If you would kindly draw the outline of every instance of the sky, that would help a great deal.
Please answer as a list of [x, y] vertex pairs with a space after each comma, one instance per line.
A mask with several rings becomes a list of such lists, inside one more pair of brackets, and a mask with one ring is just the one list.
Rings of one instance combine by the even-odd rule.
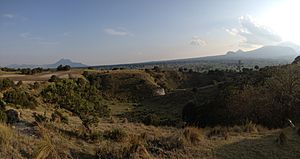
[[298, 21], [300, 1], [294, 0], [216, 0], [87, 0], [0, 0], [0, 66], [5, 66], [11, 64], [46, 64], [53, 63], [62, 58], [67, 58], [77, 62], [81, 62], [90, 65], [97, 65], [127, 63], [197, 57], [224, 54], [228, 51], [234, 51], [239, 49], [250, 50], [266, 45], [276, 45], [284, 41], [290, 41], [300, 45], [300, 22]]

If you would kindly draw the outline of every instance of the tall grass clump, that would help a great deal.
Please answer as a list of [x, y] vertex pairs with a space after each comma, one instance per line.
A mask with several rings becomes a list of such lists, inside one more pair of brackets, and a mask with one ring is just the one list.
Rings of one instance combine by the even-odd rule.
[[41, 138], [34, 153], [34, 157], [37, 159], [53, 159], [68, 158], [71, 156], [64, 151], [65, 145], [62, 145], [62, 143], [61, 139], [55, 140], [54, 141], [54, 136], [51, 136], [49, 131], [44, 128], [43, 126], [39, 125], [38, 124], [39, 133], [40, 131]]
[[199, 128], [193, 127], [186, 127], [183, 132], [183, 134], [186, 140], [191, 143], [194, 144], [195, 144], [201, 140], [202, 136], [202, 132]]
[[4, 124], [0, 124], [0, 145], [1, 149], [3, 149], [7, 148], [9, 144], [13, 138], [13, 133], [12, 129], [8, 127], [8, 126]]
[[113, 129], [109, 131], [105, 131], [103, 135], [104, 137], [104, 138], [119, 142], [124, 140], [125, 139], [127, 135], [125, 131], [124, 130], [119, 128], [114, 128], [116, 129]]

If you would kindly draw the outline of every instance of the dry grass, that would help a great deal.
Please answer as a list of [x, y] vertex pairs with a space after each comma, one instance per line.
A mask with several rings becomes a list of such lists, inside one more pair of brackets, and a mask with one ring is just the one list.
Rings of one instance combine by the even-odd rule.
[[186, 127], [183, 132], [183, 134], [186, 140], [191, 143], [193, 144], [197, 144], [202, 138], [203, 140], [203, 131], [201, 129], [194, 127]]
[[37, 148], [35, 152], [34, 153], [35, 158], [38, 159], [55, 159], [68, 158], [68, 156], [71, 156], [66, 152], [67, 146], [67, 144], [63, 144], [64, 140], [65, 139], [61, 138], [59, 134], [52, 135], [50, 131], [45, 128], [44, 126], [40, 125], [38, 125], [38, 128], [41, 135], [41, 139], [39, 140]]
[[128, 141], [121, 143], [109, 142], [105, 142], [101, 144], [96, 153], [96, 155], [97, 157], [102, 159], [106, 158], [113, 159], [119, 159], [123, 158], [130, 159], [153, 159], [154, 157], [150, 155], [150, 154], [144, 145], [144, 140], [139, 136], [132, 135], [134, 136], [130, 136], [130, 138]]
[[224, 127], [216, 127], [212, 128], [207, 134], [207, 137], [210, 139], [218, 138], [221, 137], [225, 139], [226, 140], [228, 139], [229, 135], [229, 133], [228, 128]]
[[42, 138], [39, 143], [38, 146], [38, 147], [35, 153], [35, 158], [38, 159], [44, 159], [49, 158], [58, 159], [60, 158], [57, 151], [56, 150], [55, 146], [50, 137], [46, 129], [41, 126], [39, 126], [39, 130], [41, 134]]
[[287, 144], [287, 137], [285, 133], [283, 132], [281, 132], [276, 140], [277, 143], [281, 145], [283, 145]]
[[4, 149], [8, 147], [11, 142], [12, 138], [13, 138], [13, 134], [14, 134], [12, 129], [6, 125], [4, 124], [0, 124], [0, 145], [1, 149]]
[[257, 133], [258, 131], [257, 126], [256, 128], [256, 124], [251, 121], [247, 121], [244, 126], [244, 131], [250, 133]]

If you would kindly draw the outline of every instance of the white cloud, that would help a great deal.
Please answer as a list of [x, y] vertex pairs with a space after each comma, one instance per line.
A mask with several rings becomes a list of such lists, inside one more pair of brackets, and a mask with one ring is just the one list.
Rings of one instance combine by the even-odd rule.
[[11, 19], [15, 17], [15, 15], [11, 14], [4, 14], [2, 15], [4, 18], [8, 18]]
[[103, 30], [105, 31], [104, 32], [110, 35], [119, 36], [126, 36], [133, 35], [129, 32], [124, 28], [115, 28], [117, 29], [111, 28], [107, 28]]
[[71, 34], [71, 32], [65, 32], [61, 35], [64, 36], [70, 36]]
[[238, 29], [234, 28], [230, 29], [225, 29], [225, 31], [231, 35], [235, 36], [238, 35], [239, 31]]
[[30, 33], [28, 32], [24, 32], [26, 33], [21, 33], [20, 36], [25, 39], [34, 40], [42, 40], [42, 38], [40, 37], [34, 36]]
[[282, 41], [281, 37], [272, 31], [269, 27], [258, 24], [251, 16], [242, 16], [239, 18], [240, 28], [225, 29], [225, 31], [234, 36], [239, 36], [243, 38], [243, 41], [241, 42], [246, 43], [252, 45], [270, 45], [275, 44]]
[[27, 32], [23, 33], [22, 33], [19, 35], [23, 38], [26, 38], [30, 36], [31, 34]]
[[203, 47], [207, 45], [206, 41], [203, 40], [197, 36], [194, 36], [190, 42], [190, 45], [193, 45]]

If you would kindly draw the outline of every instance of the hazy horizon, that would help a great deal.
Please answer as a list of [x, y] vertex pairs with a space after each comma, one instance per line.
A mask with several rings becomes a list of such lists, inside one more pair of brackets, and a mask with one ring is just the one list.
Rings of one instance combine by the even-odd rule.
[[293, 0], [286, 1], [282, 0], [253, 1], [249, 2], [245, 0], [241, 1], [199, 1], [195, 0], [187, 1], [176, 0], [172, 1], [140, 1], [136, 0], [120, 1], [98, 1], [62, 0], [44, 1], [30, 0], [26, 1], [8, 0], [1, 0], [0, 5], [0, 65], [5, 66], [11, 64], [49, 64], [64, 58], [90, 65], [96, 65], [129, 63], [209, 56], [223, 54], [228, 51], [245, 50], [249, 50], [268, 45], [275, 45], [284, 41], [289, 41], [300, 44], [299, 33], [300, 23], [295, 20], [300, 13], [297, 8], [300, 2]]

